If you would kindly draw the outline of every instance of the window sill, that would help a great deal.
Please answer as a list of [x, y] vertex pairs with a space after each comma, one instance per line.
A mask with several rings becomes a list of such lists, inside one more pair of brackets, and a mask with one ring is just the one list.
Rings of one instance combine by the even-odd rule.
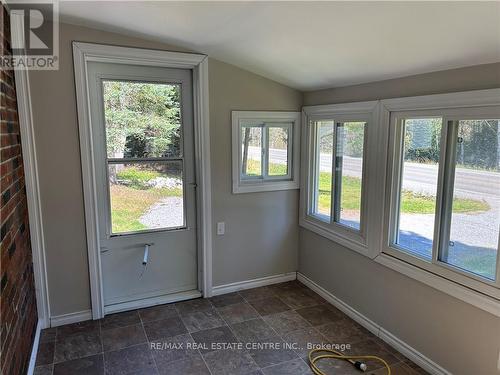
[[262, 181], [239, 183], [233, 183], [233, 194], [248, 193], [260, 192], [277, 191], [299, 189], [299, 185], [298, 181], [279, 181], [265, 180], [267, 181]]
[[446, 279], [446, 278], [425, 270], [386, 254], [382, 253], [373, 259], [378, 263], [394, 270], [406, 276], [421, 282], [436, 289], [463, 301], [494, 315], [500, 317], [500, 300], [494, 298], [464, 286], [456, 282]]
[[354, 232], [346, 228], [345, 230], [346, 234], [341, 233], [341, 231], [333, 230], [324, 226], [319, 220], [306, 216], [308, 217], [301, 217], [299, 221], [300, 226], [341, 245], [351, 250], [353, 250], [365, 256], [372, 258], [374, 255], [370, 253], [370, 251], [362, 235]]

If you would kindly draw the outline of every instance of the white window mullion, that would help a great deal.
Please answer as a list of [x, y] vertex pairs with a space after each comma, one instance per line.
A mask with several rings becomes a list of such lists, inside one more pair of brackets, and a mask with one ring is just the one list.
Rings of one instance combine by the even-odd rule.
[[268, 172], [269, 158], [269, 146], [268, 142], [269, 138], [269, 128], [268, 124], [264, 123], [262, 127], [261, 139], [262, 145], [261, 159], [262, 179], [267, 180], [269, 176]]
[[343, 122], [337, 122], [335, 125], [335, 134], [334, 141], [333, 156], [334, 164], [332, 170], [332, 174], [333, 178], [332, 187], [333, 190], [332, 201], [333, 210], [332, 217], [333, 222], [340, 223], [341, 202], [342, 186], [342, 162], [339, 162], [343, 157], [343, 150], [340, 150], [341, 153], [338, 152], [340, 147], [339, 143], [343, 140], [344, 134]]
[[288, 162], [287, 169], [287, 178], [291, 179], [292, 177], [293, 179], [293, 170], [292, 165], [296, 162], [293, 153], [293, 145], [295, 142], [293, 128], [290, 124], [287, 127], [287, 158]]
[[432, 262], [438, 264], [443, 257], [445, 252], [447, 252], [450, 239], [450, 231], [453, 199], [456, 152], [456, 147], [458, 130], [457, 121], [451, 121], [443, 117], [443, 121], [441, 137], [441, 142], [440, 165], [438, 179], [438, 189], [436, 207], [435, 232], [435, 237]]
[[393, 162], [393, 171], [391, 195], [390, 196], [392, 210], [391, 211], [391, 217], [389, 225], [390, 229], [390, 236], [389, 241], [391, 245], [399, 243], [399, 229], [401, 197], [400, 192], [402, 189], [402, 178], [404, 163], [404, 144], [403, 139], [405, 132], [405, 123], [403, 118], [397, 118], [394, 120], [393, 141], [395, 146], [393, 153], [394, 157]]
[[337, 147], [336, 143], [337, 139], [337, 126], [336, 122], [332, 118], [333, 124], [333, 128], [332, 151], [331, 174], [331, 178], [330, 213], [330, 224], [334, 227], [335, 206], [336, 194], [335, 185], [336, 155], [336, 151]]
[[312, 151], [310, 155], [315, 155], [311, 159], [310, 167], [311, 171], [310, 175], [312, 176], [311, 180], [310, 189], [310, 198], [311, 196], [310, 205], [308, 212], [309, 214], [313, 214], [315, 209], [318, 205], [319, 199], [319, 184], [320, 162], [319, 141], [319, 137], [318, 126], [316, 122], [310, 122], [310, 133], [309, 146]]

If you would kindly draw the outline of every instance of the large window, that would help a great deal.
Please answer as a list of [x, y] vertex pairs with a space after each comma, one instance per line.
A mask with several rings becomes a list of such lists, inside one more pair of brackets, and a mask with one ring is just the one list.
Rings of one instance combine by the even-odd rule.
[[301, 153], [306, 170], [303, 179], [301, 213], [300, 224], [309, 229], [341, 243], [353, 246], [356, 250], [368, 255], [368, 225], [367, 220], [369, 201], [365, 186], [368, 180], [370, 167], [375, 167], [375, 160], [366, 160], [367, 145], [376, 141], [377, 135], [373, 126], [376, 120], [375, 111], [377, 102], [364, 102], [352, 104], [305, 107], [306, 124], [303, 136], [305, 140]]
[[[459, 106], [459, 101], [451, 108], [448, 100], [442, 100], [447, 106], [440, 108], [429, 100], [433, 109], [421, 109], [421, 101], [410, 99], [387, 101], [390, 108], [393, 103], [397, 107], [404, 103], [404, 107], [416, 109], [401, 111], [395, 110], [390, 113], [388, 124], [389, 134], [389, 166], [386, 190], [386, 221], [383, 229], [387, 236], [381, 252], [500, 300], [499, 249], [500, 207], [500, 106]], [[442, 98], [451, 98], [455, 94], [450, 94]]]
[[234, 111], [232, 115], [233, 121], [233, 192], [238, 193], [290, 189], [298, 188], [298, 146], [299, 129], [300, 118], [299, 113], [291, 112], [266, 112]]
[[[492, 313], [500, 317], [500, 180], [500, 89], [416, 97], [390, 99], [378, 101], [304, 107], [304, 123], [301, 152], [302, 178], [299, 225], [373, 259], [377, 262]], [[331, 252], [339, 248], [332, 246]]]

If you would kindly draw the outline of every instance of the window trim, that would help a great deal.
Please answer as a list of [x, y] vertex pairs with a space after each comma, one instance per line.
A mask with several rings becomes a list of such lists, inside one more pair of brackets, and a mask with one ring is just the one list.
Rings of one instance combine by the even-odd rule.
[[[300, 128], [300, 112], [277, 112], [255, 111], [232, 111], [232, 190], [233, 194], [244, 193], [298, 189], [299, 185]], [[262, 140], [267, 144], [262, 145], [263, 150], [267, 150], [262, 153], [262, 178], [244, 178], [241, 169], [241, 129], [244, 125], [242, 121], [261, 123], [262, 129]], [[288, 124], [290, 141], [287, 146], [288, 162], [288, 172], [287, 176], [268, 176], [267, 166], [268, 162], [267, 141], [269, 129], [273, 127], [273, 124], [282, 124], [276, 127], [286, 127], [283, 125]]]
[[[453, 288], [447, 283], [445, 288], [437, 288], [454, 296], [459, 288], [465, 288], [474, 293], [482, 295], [496, 303], [500, 301], [500, 256], [497, 264], [496, 277], [495, 281], [461, 270], [438, 259], [438, 246], [443, 239], [440, 232], [447, 221], [442, 214], [443, 204], [449, 202], [449, 185], [446, 180], [452, 177], [449, 163], [453, 162], [453, 157], [449, 157], [446, 150], [448, 146], [450, 134], [447, 130], [450, 121], [480, 116], [497, 115], [500, 108], [500, 89], [486, 90], [383, 100], [381, 102], [381, 123], [385, 124], [387, 140], [386, 190], [384, 209], [384, 220], [380, 227], [382, 235], [381, 240], [380, 254], [375, 260], [406, 275], [419, 280], [432, 278], [437, 285], [444, 285], [438, 279], [444, 279], [457, 286]], [[395, 119], [416, 115], [424, 115], [423, 110], [426, 116], [439, 115], [443, 117], [443, 124], [441, 140], [442, 144], [438, 177], [437, 207], [432, 258], [430, 262], [406, 253], [391, 245], [392, 240], [391, 236], [394, 232], [395, 226], [394, 216], [397, 212], [395, 191], [399, 173], [397, 169], [396, 139], [394, 135], [396, 124]], [[458, 292], [458, 297], [477, 306], [477, 298], [470, 298], [470, 293]], [[405, 266], [399, 264], [395, 266], [395, 260], [404, 262]], [[484, 300], [480, 298], [481, 302], [478, 307], [484, 306]], [[496, 314], [500, 316], [500, 311], [497, 306]], [[455, 292], [451, 293], [452, 288]]]
[[[366, 102], [313, 106], [304, 107], [302, 115], [301, 164], [302, 169], [299, 220], [300, 226], [350, 249], [372, 258], [375, 262], [490, 313], [500, 318], [500, 288], [486, 284], [482, 281], [460, 274], [455, 267], [440, 266], [431, 270], [423, 267], [418, 258], [400, 252], [401, 256], [396, 257], [385, 252], [389, 232], [386, 226], [390, 197], [387, 193], [391, 176], [389, 146], [390, 112], [406, 112], [426, 110], [428, 114], [441, 110], [454, 109], [458, 112], [462, 108], [472, 109], [474, 113], [481, 107], [500, 106], [500, 88], [493, 89], [380, 100], [372, 102]], [[342, 109], [344, 112], [360, 110], [364, 107], [365, 111], [372, 110], [376, 118], [367, 126], [370, 130], [368, 146], [364, 152], [365, 158], [370, 159], [368, 180], [365, 184], [370, 205], [367, 215], [367, 230], [368, 246], [363, 247], [352, 241], [319, 225], [305, 215], [308, 201], [307, 188], [310, 184], [310, 174], [308, 162], [311, 157], [311, 149], [308, 144], [310, 137], [308, 116], [314, 112], [321, 114]], [[500, 281], [500, 263], [497, 267], [497, 281]], [[373, 103], [373, 109], [365, 103]], [[466, 116], [471, 115], [465, 111]]]
[[[377, 139], [377, 124], [378, 110], [377, 101], [329, 105], [309, 106], [303, 107], [303, 118], [301, 162], [302, 174], [299, 225], [371, 258], [376, 256], [375, 248], [369, 246], [370, 241], [376, 240], [376, 233], [371, 229], [368, 218], [370, 212], [375, 212], [377, 200], [370, 197], [374, 194], [367, 188], [369, 181], [377, 179], [372, 169], [376, 166], [376, 160], [371, 160], [367, 156], [376, 145]], [[332, 220], [328, 223], [309, 212], [312, 205], [316, 170], [312, 166], [317, 163], [315, 129], [312, 122], [321, 120], [333, 120], [335, 128], [339, 122], [361, 121], [366, 122], [364, 136], [363, 155], [361, 204], [360, 221], [360, 229], [358, 230], [336, 222]], [[335, 163], [331, 163], [333, 169]]]

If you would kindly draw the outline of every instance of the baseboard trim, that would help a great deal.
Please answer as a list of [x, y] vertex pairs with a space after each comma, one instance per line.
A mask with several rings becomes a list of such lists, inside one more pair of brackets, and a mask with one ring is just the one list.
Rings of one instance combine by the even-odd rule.
[[50, 317], [50, 326], [53, 327], [84, 321], [92, 319], [92, 310], [85, 310], [83, 311], [75, 312], [56, 316]]
[[105, 314], [117, 313], [119, 312], [149, 307], [157, 305], [176, 302], [186, 300], [197, 298], [199, 298], [203, 295], [197, 290], [191, 290], [193, 291], [180, 292], [161, 296], [145, 298], [127, 302], [123, 302], [114, 304], [106, 305], [104, 309]]
[[36, 362], [36, 358], [38, 350], [41, 332], [42, 326], [42, 321], [38, 320], [34, 339], [31, 352], [29, 366], [28, 365], [27, 375], [33, 375], [34, 373], [35, 366]]
[[270, 285], [283, 282], [295, 280], [297, 277], [297, 272], [291, 272], [287, 273], [276, 275], [259, 278], [232, 283], [214, 286], [212, 290], [214, 296], [233, 292], [241, 290], [249, 289], [264, 286]]
[[298, 272], [297, 277], [298, 280], [320, 295], [333, 305], [374, 334], [404, 355], [412, 361], [431, 374], [438, 375], [451, 375], [451, 373], [430, 359], [384, 328], [362, 314], [340, 299], [304, 275]]

